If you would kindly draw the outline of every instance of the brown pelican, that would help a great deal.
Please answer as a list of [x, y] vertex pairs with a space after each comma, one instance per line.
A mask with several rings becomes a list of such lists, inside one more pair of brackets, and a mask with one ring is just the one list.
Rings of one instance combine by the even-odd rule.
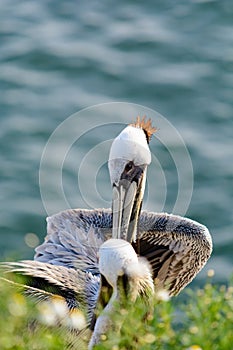
[[[170, 296], [177, 294], [192, 280], [205, 264], [210, 256], [212, 249], [212, 241], [208, 229], [204, 226], [190, 219], [170, 214], [141, 211], [147, 168], [151, 161], [151, 154], [149, 148], [149, 143], [151, 136], [155, 131], [150, 122], [138, 117], [135, 123], [128, 126], [117, 136], [112, 145], [109, 157], [109, 170], [113, 193], [112, 209], [97, 209], [93, 210], [77, 209], [64, 211], [47, 218], [47, 235], [44, 242], [38, 247], [33, 261], [27, 261], [6, 264], [9, 270], [30, 276], [31, 280], [28, 292], [42, 299], [47, 298], [54, 294], [60, 295], [65, 299], [69, 309], [86, 309], [87, 317], [87, 326], [94, 330], [89, 349], [99, 341], [100, 334], [106, 331], [106, 320], [111, 318], [113, 301], [122, 299], [117, 282], [120, 276], [126, 275], [130, 293], [126, 294], [134, 300], [138, 294], [145, 294], [145, 290], [153, 290], [152, 280], [156, 290], [166, 289]], [[95, 321], [95, 310], [101, 295], [102, 285], [110, 285], [113, 289], [113, 295], [101, 316]], [[138, 259], [137, 255], [144, 257], [148, 261]], [[133, 260], [126, 260], [129, 255]]]

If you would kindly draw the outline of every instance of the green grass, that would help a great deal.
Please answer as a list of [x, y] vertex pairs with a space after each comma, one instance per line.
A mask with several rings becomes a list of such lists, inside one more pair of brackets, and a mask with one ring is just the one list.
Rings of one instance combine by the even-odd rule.
[[[153, 301], [154, 307], [146, 305], [143, 301], [139, 300], [133, 305], [118, 310], [114, 316], [116, 323], [124, 319], [120, 334], [111, 333], [103, 337], [102, 342], [96, 349], [126, 350], [135, 349], [152, 350], [156, 349], [167, 350], [173, 349], [186, 350], [228, 350], [232, 348], [233, 340], [233, 286], [231, 282], [226, 286], [214, 286], [209, 278], [203, 288], [192, 290], [187, 288], [183, 291], [181, 297], [174, 297], [167, 301]], [[66, 334], [59, 329], [44, 326], [34, 326], [34, 319], [41, 319], [41, 309], [35, 303], [16, 291], [15, 287], [1, 280], [0, 285], [0, 349], [25, 350], [49, 350], [64, 349], [66, 344]], [[32, 328], [37, 327], [35, 332]]]

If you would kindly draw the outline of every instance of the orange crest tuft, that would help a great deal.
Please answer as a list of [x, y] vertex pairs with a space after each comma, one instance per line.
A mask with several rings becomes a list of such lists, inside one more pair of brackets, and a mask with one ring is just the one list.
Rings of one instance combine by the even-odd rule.
[[145, 132], [148, 144], [151, 138], [151, 137], [157, 130], [156, 128], [152, 126], [152, 123], [150, 117], [147, 121], [146, 118], [146, 116], [143, 116], [141, 119], [140, 116], [137, 116], [136, 122], [131, 124], [130, 125], [135, 127], [143, 129], [144, 133]]

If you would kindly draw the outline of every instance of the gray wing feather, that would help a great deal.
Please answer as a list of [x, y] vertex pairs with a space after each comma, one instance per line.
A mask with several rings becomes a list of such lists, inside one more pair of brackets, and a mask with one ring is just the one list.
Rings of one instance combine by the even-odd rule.
[[[28, 285], [13, 281], [3, 277], [0, 277], [0, 280], [5, 282], [13, 286], [18, 290], [18, 291], [23, 292], [27, 295], [33, 296], [39, 302], [48, 300], [54, 296], [53, 293], [33, 287], [29, 286]], [[10, 271], [9, 266], [5, 266], [9, 273]]]
[[202, 268], [210, 257], [212, 250], [212, 240], [208, 229], [204, 226], [190, 219], [174, 215], [163, 213], [158, 213], [142, 212], [140, 219], [139, 230], [136, 245], [139, 254], [144, 256], [148, 259], [152, 266], [155, 282], [159, 288], [163, 288], [168, 289], [170, 295], [178, 294], [180, 290], [184, 288], [196, 275]]
[[39, 301], [43, 301], [51, 298], [55, 295], [61, 295], [66, 301], [69, 309], [77, 308], [85, 312], [87, 316], [87, 325], [90, 325], [99, 295], [100, 289], [100, 276], [96, 276], [89, 272], [85, 272], [71, 268], [67, 268], [63, 266], [58, 266], [36, 261], [26, 260], [25, 261], [15, 262], [8, 262], [1, 264], [1, 268], [3, 268], [5, 273], [14, 273], [30, 277], [30, 280], [27, 285], [17, 284], [25, 289], [26, 293], [34, 297]]
[[43, 263], [35, 261], [29, 260], [23, 260], [25, 261], [3, 263], [2, 266], [5, 267], [5, 272], [11, 272], [33, 277], [40, 278], [64, 290], [72, 290], [79, 295], [83, 295], [85, 288], [85, 273], [74, 269], [66, 268], [62, 266], [55, 266], [48, 263]]
[[78, 268], [84, 271], [90, 271], [94, 273], [99, 273], [98, 268], [98, 251], [100, 246], [107, 238], [111, 237], [111, 218], [110, 211], [106, 210], [77, 210], [67, 210], [47, 218], [47, 235], [43, 244], [36, 248], [36, 253], [34, 259], [41, 262], [48, 262], [55, 265], [61, 265], [72, 268]]

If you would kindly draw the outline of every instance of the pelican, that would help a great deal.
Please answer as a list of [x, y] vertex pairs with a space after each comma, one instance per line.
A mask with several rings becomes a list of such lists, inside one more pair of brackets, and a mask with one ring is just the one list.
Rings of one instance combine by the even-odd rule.
[[[107, 332], [113, 312], [114, 301], [122, 302], [122, 293], [118, 283], [124, 275], [127, 282], [127, 298], [136, 299], [138, 295], [148, 295], [147, 290], [152, 294], [161, 289], [166, 290], [170, 296], [176, 295], [193, 279], [206, 263], [212, 253], [212, 240], [208, 229], [203, 225], [190, 219], [171, 214], [150, 212], [141, 210], [146, 180], [147, 168], [151, 162], [151, 155], [149, 144], [152, 135], [156, 130], [152, 127], [151, 120], [138, 117], [135, 123], [129, 125], [116, 137], [111, 146], [108, 163], [112, 192], [112, 209], [96, 209], [92, 210], [78, 209], [70, 209], [59, 213], [47, 218], [47, 235], [43, 243], [35, 249], [34, 261], [23, 261], [16, 263], [5, 263], [7, 270], [30, 276], [31, 283], [27, 287], [27, 292], [40, 299], [46, 299], [55, 294], [64, 298], [70, 310], [77, 309], [86, 309], [86, 324], [93, 332], [89, 345], [89, 350], [100, 341], [100, 335]], [[111, 298], [96, 321], [95, 310], [101, 299], [101, 293], [103, 286], [111, 287], [113, 291]]]

